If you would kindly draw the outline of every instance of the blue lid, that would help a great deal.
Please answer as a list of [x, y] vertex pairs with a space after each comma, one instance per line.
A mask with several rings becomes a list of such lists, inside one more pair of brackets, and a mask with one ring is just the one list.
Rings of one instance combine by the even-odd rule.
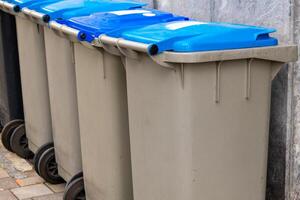
[[48, 16], [48, 21], [58, 19], [58, 18], [63, 19], [68, 19], [72, 17], [79, 16], [84, 16], [92, 14], [90, 13], [98, 12], [111, 11], [125, 9], [138, 8], [147, 5], [147, 4], [131, 1], [133, 0], [59, 0], [61, 1], [55, 0], [46, 0], [46, 3], [35, 3], [28, 6], [29, 9], [34, 10], [40, 13], [44, 14]]
[[158, 49], [158, 53], [165, 51], [188, 52], [218, 50], [234, 49], [269, 46], [273, 46], [278, 44], [278, 40], [269, 36], [269, 34], [275, 32], [275, 29], [268, 29], [260, 27], [241, 25], [222, 23], [206, 23], [192, 20], [190, 21], [179, 21], [166, 23], [162, 23], [123, 32], [121, 36], [124, 39], [156, 46]]
[[7, 2], [18, 5], [23, 4], [30, 3], [34, 3], [38, 1], [39, 0], [4, 0]]
[[29, 6], [33, 4], [46, 3], [50, 3], [55, 2], [60, 0], [5, 0], [5, 1], [15, 5], [14, 10], [16, 12], [22, 11], [20, 10], [23, 8]]
[[133, 28], [137, 28], [152, 24], [172, 21], [177, 20], [187, 20], [187, 17], [174, 16], [173, 14], [152, 9], [132, 9], [130, 10], [123, 10], [107, 12], [103, 12], [95, 13], [89, 16], [81, 17], [74, 17], [69, 20], [61, 21], [58, 20], [57, 22], [64, 24], [80, 31], [78, 39], [87, 41], [92, 42], [95, 38], [104, 33], [107, 35], [114, 37], [119, 37], [123, 31]]

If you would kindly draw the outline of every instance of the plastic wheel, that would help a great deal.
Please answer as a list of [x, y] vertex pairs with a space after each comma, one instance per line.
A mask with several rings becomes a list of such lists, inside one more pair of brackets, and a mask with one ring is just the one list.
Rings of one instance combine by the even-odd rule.
[[57, 162], [56, 164], [55, 156], [54, 147], [50, 147], [52, 148], [47, 149], [41, 156], [38, 163], [38, 168], [39, 174], [45, 181], [50, 183], [53, 184], [59, 184], [64, 182], [64, 180], [59, 176], [58, 171]]
[[83, 177], [83, 172], [80, 172], [78, 173], [71, 178], [67, 183], [65, 187], [69, 187], [67, 186], [76, 179]]
[[10, 141], [10, 145], [12, 149], [12, 151], [22, 158], [27, 159], [32, 159], [34, 155], [32, 151], [28, 148], [28, 140], [26, 136], [25, 124], [21, 124], [16, 128], [11, 136]]
[[2, 128], [1, 140], [3, 145], [7, 150], [12, 152], [12, 149], [10, 144], [10, 140], [11, 136], [16, 128], [20, 125], [24, 123], [24, 121], [22, 120], [13, 120], [11, 121], [5, 125], [3, 129]]
[[66, 200], [85, 200], [86, 198], [84, 186], [84, 182], [83, 177], [79, 177], [81, 178], [78, 178], [69, 183], [65, 190], [64, 196], [63, 199]]
[[36, 173], [40, 175], [40, 173], [38, 169], [38, 166], [40, 158], [44, 152], [52, 147], [54, 147], [54, 144], [52, 143], [48, 143], [44, 145], [39, 148], [36, 152], [33, 159], [34, 168], [36, 172]]

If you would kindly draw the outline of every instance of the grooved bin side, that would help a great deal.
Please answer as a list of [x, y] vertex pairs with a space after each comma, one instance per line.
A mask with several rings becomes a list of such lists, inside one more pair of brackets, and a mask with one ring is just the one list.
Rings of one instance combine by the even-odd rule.
[[27, 20], [20, 17], [16, 17], [17, 30], [19, 53], [21, 76], [23, 99], [24, 110], [26, 130], [26, 135], [29, 141], [29, 148], [34, 152], [41, 146], [52, 141], [52, 129], [50, 107], [46, 63], [44, 41], [44, 31], [43, 27], [37, 25]]
[[[155, 63], [146, 55], [141, 55], [139, 60], [126, 58], [127, 80], [133, 176], [134, 198], [146, 200], [160, 199], [169, 200], [190, 200], [201, 199], [214, 200], [218, 199], [229, 200], [265, 200], [269, 119], [269, 112], [271, 77], [271, 61], [253, 60], [249, 71], [249, 60], [245, 59], [241, 60], [192, 64], [186, 64], [173, 70], [162, 67]], [[218, 95], [219, 101], [215, 101]]]

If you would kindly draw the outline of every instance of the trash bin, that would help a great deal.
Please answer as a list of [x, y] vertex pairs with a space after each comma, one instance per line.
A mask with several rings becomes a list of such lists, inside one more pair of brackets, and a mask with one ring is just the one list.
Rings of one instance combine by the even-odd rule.
[[[26, 0], [20, 1], [1, 2], [1, 9], [4, 11], [16, 16], [17, 34], [21, 77], [23, 100], [25, 124], [19, 131], [19, 134], [25, 134], [25, 128], [26, 132], [27, 141], [23, 141], [33, 153], [38, 153], [40, 148], [51, 147], [52, 137], [51, 117], [50, 113], [47, 74], [46, 64], [44, 52], [44, 43], [43, 28], [39, 25], [31, 23], [25, 15], [19, 12], [21, 8], [37, 1], [31, 1]], [[62, 180], [58, 175], [55, 170], [51, 170], [54, 182], [44, 177], [46, 181], [53, 183], [62, 182]], [[55, 159], [54, 154], [47, 156], [46, 160], [55, 164]], [[13, 141], [12, 136], [9, 140]], [[47, 171], [45, 168], [43, 171]]]
[[[52, 134], [56, 135], [61, 134], [67, 135], [67, 133], [62, 131], [66, 126], [68, 128], [77, 122], [72, 120], [77, 117], [75, 116], [71, 119], [65, 118], [61, 120], [66, 124], [63, 128], [57, 128], [60, 123], [56, 119], [63, 115], [57, 112], [55, 105], [56, 101], [50, 108], [48, 81], [46, 61], [46, 56], [44, 38], [44, 32], [48, 29], [46, 25], [52, 19], [60, 18], [65, 19], [72, 16], [86, 15], [101, 9], [104, 3], [106, 6], [109, 2], [113, 7], [113, 2], [119, 2], [121, 8], [136, 7], [145, 4], [136, 3], [129, 1], [113, 1], [109, 0], [89, 1], [84, 0], [70, 1], [47, 0], [45, 1], [28, 1], [21, 3], [12, 1], [3, 5], [9, 13], [13, 13], [17, 12], [17, 21], [19, 48], [20, 54], [22, 82], [24, 97], [26, 132], [30, 149], [35, 152], [34, 163], [35, 169], [47, 182], [54, 183], [59, 183], [63, 181], [58, 173]], [[78, 169], [80, 158], [79, 134], [77, 137], [70, 137], [63, 142], [71, 141], [73, 146], [68, 149], [66, 143], [61, 151], [64, 155], [66, 147], [71, 154], [77, 155], [72, 160], [68, 159], [64, 160], [68, 167], [72, 167]], [[54, 124], [52, 124], [50, 112], [54, 112]], [[64, 111], [71, 117], [67, 106]], [[68, 134], [74, 136], [76, 132]], [[77, 125], [71, 129], [76, 129]], [[60, 142], [57, 147], [61, 147]], [[62, 174], [66, 174], [61, 169]], [[60, 102], [61, 105], [66, 102]], [[65, 64], [63, 60], [61, 64]], [[56, 53], [59, 51], [56, 48]]]
[[[205, 23], [193, 21], [158, 24], [130, 31], [124, 31], [119, 40], [103, 36], [99, 38], [103, 44], [121, 47], [125, 54], [128, 101], [134, 199], [150, 200], [154, 199], [175, 200], [187, 199], [226, 200], [265, 200], [267, 162], [268, 137], [271, 81], [284, 63], [297, 60], [297, 51], [295, 46], [271, 46], [277, 44], [276, 39], [270, 37], [271, 30], [254, 27], [216, 23]], [[136, 51], [137, 57], [127, 54], [125, 50]], [[157, 52], [148, 52], [154, 48]], [[128, 45], [127, 39], [133, 44]]]
[[[15, 21], [14, 17], [0, 10], [0, 76], [0, 127], [2, 133], [1, 138], [3, 144], [8, 150], [12, 151], [8, 135], [12, 135], [15, 129], [23, 123], [23, 111], [22, 98], [21, 87], [20, 74], [18, 53]], [[22, 154], [23, 158], [29, 155]], [[21, 138], [26, 139], [25, 134]], [[17, 151], [20, 149], [16, 149]]]
[[[78, 118], [78, 111], [76, 90], [75, 71], [73, 50], [73, 42], [76, 42], [78, 31], [61, 25], [53, 21], [49, 24], [52, 29], [44, 28], [45, 48], [48, 76], [50, 103], [50, 107], [52, 119], [53, 136], [55, 156], [59, 175], [65, 180], [68, 181], [82, 177], [82, 167], [80, 141]], [[120, 1], [103, 0], [99, 1], [78, 1], [79, 3], [85, 2], [84, 7], [80, 7], [70, 10], [71, 3], [67, 1], [56, 2], [52, 4], [33, 6], [27, 7], [43, 15], [48, 15], [52, 20], [59, 17], [59, 21], [66, 20], [73, 15], [78, 16], [90, 14], [92, 12], [111, 11], [123, 9], [129, 9], [143, 6], [144, 4], [126, 1]], [[66, 37], [64, 31], [69, 34], [70, 37]], [[72, 195], [75, 195], [73, 190]], [[56, 13], [62, 13], [59, 15]]]
[[[86, 199], [95, 200], [104, 198], [118, 200], [132, 200], [132, 189], [130, 155], [128, 127], [127, 99], [126, 88], [125, 71], [120, 56], [119, 50], [115, 49], [111, 49], [110, 53], [106, 52], [101, 44], [97, 44], [95, 38], [104, 33], [117, 36], [123, 31], [133, 28], [161, 22], [165, 22], [175, 20], [185, 20], [186, 18], [155, 10], [137, 8], [139, 9], [123, 10], [108, 12], [96, 13], [86, 17], [77, 17], [64, 21], [59, 22], [65, 25], [56, 30], [67, 30], [66, 27], [79, 30], [78, 39], [83, 43], [74, 43], [76, 77], [78, 102], [79, 120], [84, 180]], [[73, 196], [80, 186], [79, 182], [83, 183], [82, 179], [78, 179], [70, 182], [65, 191], [65, 199]], [[54, 23], [50, 23], [50, 27], [53, 27]], [[56, 45], [52, 42], [53, 49]], [[56, 81], [58, 88], [60, 84]]]

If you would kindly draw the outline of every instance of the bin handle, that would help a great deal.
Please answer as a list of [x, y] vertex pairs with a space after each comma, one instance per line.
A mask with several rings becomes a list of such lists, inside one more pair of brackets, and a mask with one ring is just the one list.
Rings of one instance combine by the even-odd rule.
[[117, 38], [116, 45], [118, 49], [124, 56], [135, 59], [139, 59], [139, 53], [136, 51], [129, 49], [122, 48], [120, 44], [118, 43], [121, 41], [120, 37], [118, 40]]
[[79, 30], [77, 30], [62, 24], [60, 24], [54, 21], [51, 21], [49, 24], [49, 26], [57, 35], [68, 38], [69, 39], [74, 42], [75, 42], [79, 41], [77, 37], [79, 32]]
[[122, 54], [118, 48], [113, 45], [112, 44], [114, 43], [108, 40], [107, 39], [106, 37], [105, 39], [101, 38], [105, 35], [102, 35], [97, 38], [99, 39], [94, 40], [94, 45], [100, 47], [101, 47], [108, 52], [113, 55], [120, 56], [122, 56]]
[[25, 15], [26, 16], [33, 21], [40, 24], [44, 24], [49, 22], [50, 20], [50, 16], [48, 15], [43, 14], [27, 8], [23, 8], [22, 11]]
[[130, 52], [126, 53], [126, 50], [120, 47], [118, 41], [119, 43], [119, 39], [116, 43], [117, 47], [119, 51], [122, 55], [120, 55], [122, 64], [123, 64], [125, 71], [126, 69], [126, 55], [129, 57], [132, 57], [134, 59], [138, 59], [139, 54], [137, 53], [139, 52], [133, 51], [128, 51]]
[[153, 61], [163, 67], [174, 70], [180, 66], [180, 63], [170, 63], [162, 61], [156, 56], [158, 50], [156, 45], [148, 44], [141, 43], [127, 40], [120, 38], [116, 38], [108, 36], [104, 34], [98, 37], [98, 41], [104, 45], [102, 46], [108, 45], [116, 47], [120, 53], [126, 56], [131, 58], [138, 59], [139, 55], [138, 57], [139, 52], [142, 52], [148, 54]]
[[8, 3], [10, 2], [2, 1], [1, 0], [0, 7], [1, 8], [6, 11], [10, 13], [15, 13], [20, 12], [20, 7], [14, 4]]
[[[94, 40], [93, 43], [94, 46], [103, 48], [106, 51], [111, 54], [116, 56], [120, 56], [121, 57], [121, 61], [125, 70], [126, 70], [126, 63], [124, 55], [123, 55], [117, 47], [110, 45], [104, 44], [99, 38], [98, 40]], [[102, 36], [98, 37], [101, 38], [101, 37]]]
[[104, 34], [100, 36], [99, 35], [98, 40], [102, 42], [101, 43], [110, 45], [117, 46], [124, 48], [129, 49], [140, 52], [148, 53], [149, 46], [150, 45], [141, 43], [125, 40], [121, 38], [116, 38], [108, 36]]

